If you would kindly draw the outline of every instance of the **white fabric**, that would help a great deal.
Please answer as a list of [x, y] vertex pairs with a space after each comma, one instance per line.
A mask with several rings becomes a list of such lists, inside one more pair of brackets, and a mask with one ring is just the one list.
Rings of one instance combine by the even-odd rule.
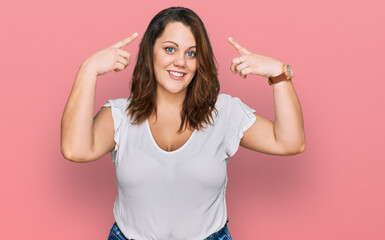
[[236, 153], [243, 134], [254, 122], [257, 117], [252, 113], [256, 111], [250, 108], [239, 99], [226, 94], [220, 94], [216, 103], [218, 116], [213, 113], [215, 124], [209, 126], [202, 131], [195, 130], [185, 144], [180, 148], [171, 152], [164, 151], [156, 143], [153, 137], [147, 120], [140, 125], [134, 125], [130, 123], [130, 118], [126, 113], [126, 109], [129, 103], [129, 99], [125, 98], [110, 100], [103, 107], [111, 107], [114, 122], [116, 146], [111, 153], [112, 160], [116, 168], [116, 183], [118, 192], [114, 206], [114, 216], [118, 226], [128, 239], [143, 240], [155, 239], [160, 240], [201, 240], [216, 232], [226, 224], [227, 214], [225, 195], [227, 182], [227, 168], [228, 158]]

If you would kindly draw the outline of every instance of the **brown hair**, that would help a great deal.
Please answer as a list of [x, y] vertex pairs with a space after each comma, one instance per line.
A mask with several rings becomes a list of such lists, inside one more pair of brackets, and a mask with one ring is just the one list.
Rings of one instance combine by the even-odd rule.
[[217, 115], [217, 110], [215, 106], [220, 89], [220, 85], [217, 76], [217, 68], [215, 64], [215, 59], [207, 33], [203, 23], [199, 17], [191, 9], [180, 7], [172, 7], [163, 10], [156, 15], [150, 23], [140, 43], [137, 61], [133, 73], [130, 97], [131, 101], [127, 109], [131, 116], [132, 124], [139, 124], [146, 120], [150, 116], [152, 112], [156, 112], [156, 96], [157, 84], [154, 73], [154, 62], [153, 47], [156, 41], [162, 34], [167, 24], [171, 22], [180, 22], [189, 27], [194, 35], [196, 42], [197, 58], [197, 69], [195, 74], [187, 89], [186, 95], [181, 112], [181, 124], [178, 132], [182, 132], [183, 126], [190, 126], [191, 128], [200, 130], [204, 128], [203, 124], [212, 124], [213, 117], [211, 114], [213, 110]]

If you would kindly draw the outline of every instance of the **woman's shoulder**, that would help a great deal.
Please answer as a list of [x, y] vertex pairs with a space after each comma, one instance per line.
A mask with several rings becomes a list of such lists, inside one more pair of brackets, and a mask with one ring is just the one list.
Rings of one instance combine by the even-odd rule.
[[120, 116], [121, 119], [123, 115], [127, 115], [127, 111], [130, 101], [131, 101], [130, 98], [117, 98], [115, 99], [109, 99], [107, 103], [102, 106], [103, 107], [111, 107], [112, 112], [114, 116]]
[[218, 107], [225, 106], [225, 107], [229, 105], [234, 98], [234, 97], [231, 96], [231, 95], [223, 93], [220, 93], [218, 96], [216, 104]]
[[221, 113], [223, 114], [219, 114], [225, 116], [228, 114], [231, 104], [233, 98], [231, 95], [223, 93], [220, 93], [217, 98], [216, 105], [215, 103], [215, 108]]
[[220, 104], [224, 104], [228, 106], [229, 104], [236, 103], [243, 103], [242, 101], [239, 97], [235, 97], [228, 94], [227, 94], [222, 93], [218, 95], [217, 103]]
[[227, 109], [232, 112], [238, 112], [241, 110], [249, 114], [255, 112], [255, 110], [247, 105], [241, 99], [237, 97], [234, 97], [228, 94], [219, 94], [218, 96], [217, 105], [216, 105], [218, 108]]
[[232, 98], [231, 97], [229, 94], [221, 93], [218, 95], [217, 102], [220, 102], [218, 103], [225, 101], [229, 101], [227, 100]]
[[118, 98], [114, 99], [109, 99], [107, 103], [104, 105], [102, 106], [106, 106], [117, 107], [121, 109], [123, 109], [127, 108], [131, 100], [130, 98]]

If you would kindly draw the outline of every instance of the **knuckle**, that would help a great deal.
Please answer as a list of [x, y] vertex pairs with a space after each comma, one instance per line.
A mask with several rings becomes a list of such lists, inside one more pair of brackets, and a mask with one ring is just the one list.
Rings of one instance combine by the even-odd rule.
[[130, 56], [130, 54], [128, 52], [124, 51], [122, 51], [121, 54], [124, 58], [128, 59]]
[[115, 48], [110, 48], [110, 53], [114, 55], [116, 55], [117, 49]]

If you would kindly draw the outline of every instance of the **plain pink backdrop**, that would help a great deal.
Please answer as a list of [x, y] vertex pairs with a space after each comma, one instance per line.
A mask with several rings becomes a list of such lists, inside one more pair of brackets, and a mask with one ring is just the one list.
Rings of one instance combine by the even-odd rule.
[[[292, 156], [271, 156], [241, 148], [228, 164], [227, 202], [230, 232], [235, 240], [249, 239], [268, 240], [368, 239], [375, 240], [385, 239], [385, 193], [384, 88], [385, 22], [383, 1], [309, 1], [303, 0], [239, 1], [109, 1], [105, 0], [31, 1], [22, 0], [2, 3], [0, 10], [1, 42], [0, 46], [1, 88], [1, 145], [0, 178], [1, 186], [1, 239], [106, 239], [113, 222], [113, 206], [116, 194], [115, 171], [109, 155], [91, 163], [79, 164], [65, 160], [60, 153], [60, 124], [63, 111], [79, 66], [91, 54], [128, 36], [136, 31], [142, 36], [152, 17], [162, 9], [177, 5], [192, 8], [204, 20], [219, 66], [221, 92], [238, 97], [264, 117], [274, 120], [273, 90], [262, 77], [252, 76], [245, 80], [232, 74], [229, 69], [231, 59], [239, 55], [228, 43], [226, 37], [231, 36], [251, 51], [273, 57], [293, 67], [295, 76], [293, 82], [302, 105], [308, 146], [303, 154]], [[121, 73], [112, 72], [101, 77], [97, 85], [95, 113], [110, 99], [128, 96], [133, 64]], [[136, 57], [139, 40], [124, 49]]]

